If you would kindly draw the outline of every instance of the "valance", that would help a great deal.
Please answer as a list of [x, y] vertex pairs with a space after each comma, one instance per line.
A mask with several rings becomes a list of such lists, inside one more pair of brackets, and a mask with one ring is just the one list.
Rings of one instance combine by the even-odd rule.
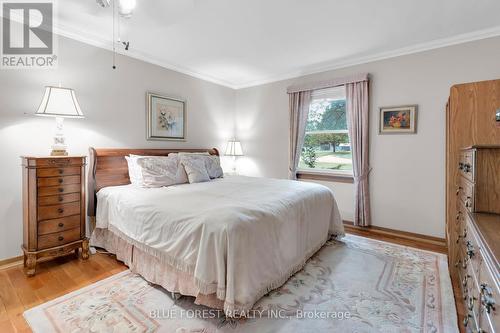
[[355, 75], [341, 78], [332, 79], [324, 81], [316, 82], [301, 83], [299, 84], [293, 85], [287, 88], [287, 93], [289, 94], [297, 92], [305, 91], [309, 91], [323, 89], [338, 86], [344, 85], [350, 83], [360, 82], [369, 80], [369, 73], [363, 73]]

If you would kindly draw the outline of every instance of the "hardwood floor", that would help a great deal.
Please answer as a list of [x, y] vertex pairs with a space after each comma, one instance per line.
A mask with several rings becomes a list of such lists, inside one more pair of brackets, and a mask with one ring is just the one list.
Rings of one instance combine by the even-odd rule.
[[[110, 255], [102, 254], [90, 255], [89, 261], [75, 260], [74, 256], [62, 257], [55, 260], [42, 263], [37, 266], [37, 274], [33, 277], [29, 278], [24, 274], [22, 266], [17, 266], [4, 269], [0, 269], [0, 333], [17, 332], [32, 332], [23, 317], [23, 312], [30, 308], [86, 286], [127, 269], [127, 267]], [[442, 253], [440, 248], [427, 244], [422, 244], [406, 239], [373, 234], [357, 230], [350, 230], [346, 232], [375, 239]], [[456, 296], [457, 308], [463, 308], [461, 298]]]
[[80, 259], [76, 260], [73, 255], [42, 263], [37, 266], [37, 274], [33, 277], [29, 278], [24, 274], [22, 266], [18, 266], [6, 269], [0, 270], [0, 332], [4, 333], [13, 332], [32, 332], [23, 317], [23, 311], [83, 287], [127, 269], [127, 267], [110, 255], [102, 254], [95, 254], [85, 261]]
[[[360, 227], [344, 224], [346, 232], [351, 234], [393, 243], [397, 244], [440, 253], [447, 254], [446, 242], [437, 238], [426, 236], [423, 238], [418, 238], [415, 234], [404, 232], [394, 232], [393, 230], [374, 227]], [[423, 235], [417, 235], [421, 237]]]

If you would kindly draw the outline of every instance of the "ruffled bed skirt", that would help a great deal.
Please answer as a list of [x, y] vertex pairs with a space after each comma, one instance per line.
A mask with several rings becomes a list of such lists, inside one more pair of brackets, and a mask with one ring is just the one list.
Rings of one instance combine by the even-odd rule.
[[111, 253], [115, 254], [117, 259], [121, 261], [130, 268], [131, 271], [140, 275], [146, 280], [150, 282], [161, 286], [168, 291], [195, 297], [195, 303], [217, 309], [224, 310], [224, 301], [218, 299], [216, 293], [207, 295], [201, 293], [194, 277], [190, 274], [179, 270], [172, 266], [167, 264], [151, 254], [143, 251], [137, 247], [106, 229], [102, 229], [96, 228], [93, 233], [90, 242], [92, 246], [102, 248]]
[[[195, 297], [195, 304], [203, 305], [216, 309], [223, 310], [228, 317], [241, 317], [246, 315], [252, 308], [254, 304], [233, 304], [224, 300], [225, 291], [218, 290], [215, 286], [215, 292], [207, 292], [207, 290], [213, 290], [214, 285], [204, 283], [196, 279], [193, 274], [185, 270], [181, 266], [176, 267], [174, 262], [171, 263], [160, 256], [155, 256], [153, 251], [146, 251], [125, 236], [121, 237], [117, 234], [107, 229], [96, 228], [92, 234], [90, 242], [92, 246], [103, 248], [107, 251], [116, 255], [117, 259], [123, 262], [129, 267], [131, 271], [140, 275], [147, 281], [161, 286], [169, 292], [179, 293], [186, 296], [191, 296]], [[308, 259], [322, 247], [327, 240], [325, 238], [323, 241], [305, 254], [305, 258], [292, 267], [280, 277], [257, 292], [257, 300], [264, 296], [269, 292], [281, 286], [294, 274], [302, 269]], [[343, 235], [333, 237], [341, 238]]]

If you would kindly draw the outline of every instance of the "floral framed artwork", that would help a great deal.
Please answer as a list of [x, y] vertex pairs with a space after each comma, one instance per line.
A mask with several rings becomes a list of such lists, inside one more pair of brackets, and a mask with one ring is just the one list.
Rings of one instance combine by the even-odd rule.
[[385, 107], [380, 107], [379, 134], [415, 134], [417, 129], [417, 105], [406, 105], [408, 106]]
[[147, 93], [147, 140], [165, 140], [182, 141], [186, 140], [186, 101], [179, 99], [152, 93]]

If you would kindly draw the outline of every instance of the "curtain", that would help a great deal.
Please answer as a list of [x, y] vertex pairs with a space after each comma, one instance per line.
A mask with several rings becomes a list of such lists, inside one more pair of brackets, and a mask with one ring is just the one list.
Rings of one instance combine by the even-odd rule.
[[351, 144], [355, 193], [355, 208], [354, 225], [367, 226], [371, 225], [370, 206], [369, 181], [368, 176], [370, 171], [369, 160], [369, 104], [368, 99], [369, 91], [368, 80], [345, 84], [346, 90], [346, 101], [349, 133]]
[[295, 180], [297, 179], [297, 170], [305, 135], [305, 131], [311, 98], [312, 91], [293, 92], [289, 94], [290, 124], [290, 145], [289, 168], [289, 178]]

